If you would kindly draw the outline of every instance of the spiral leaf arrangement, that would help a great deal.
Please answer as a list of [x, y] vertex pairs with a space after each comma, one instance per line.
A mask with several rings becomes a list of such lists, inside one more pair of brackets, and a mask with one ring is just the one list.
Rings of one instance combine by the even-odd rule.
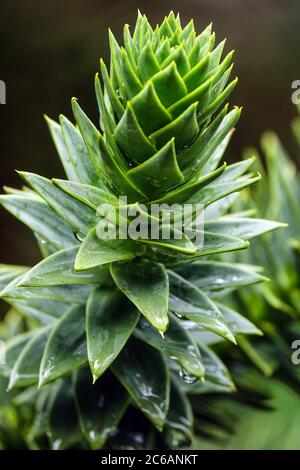
[[[196, 397], [213, 392], [229, 392], [235, 389], [228, 369], [209, 346], [214, 337], [235, 343], [235, 334], [260, 334], [259, 330], [245, 318], [222, 303], [222, 296], [229, 290], [265, 280], [254, 267], [218, 261], [216, 256], [220, 253], [247, 248], [249, 239], [278, 227], [276, 222], [250, 218], [243, 214], [226, 214], [239, 191], [257, 182], [261, 177], [247, 172], [254, 158], [226, 166], [220, 162], [240, 114], [238, 107], [230, 110], [225, 101], [236, 85], [237, 79], [230, 82], [232, 51], [222, 59], [224, 42], [215, 47], [215, 36], [210, 26], [197, 36], [192, 21], [182, 28], [179, 17], [172, 13], [153, 30], [145, 16], [139, 14], [133, 35], [126, 24], [124, 28], [124, 46], [120, 47], [110, 32], [110, 68], [100, 61], [100, 76], [96, 75], [95, 86], [100, 115], [100, 127], [95, 126], [73, 98], [72, 104], [76, 125], [61, 115], [58, 123], [47, 117], [50, 131], [68, 179], [49, 179], [27, 172], [19, 172], [28, 186], [22, 190], [7, 189], [0, 201], [3, 206], [32, 230], [41, 249], [43, 260], [32, 268], [1, 265], [0, 273], [1, 297], [27, 319], [27, 331], [7, 342], [7, 365], [1, 369], [10, 390], [26, 389], [35, 399], [35, 418], [26, 441], [32, 447], [63, 449], [88, 446], [94, 450], [106, 446], [177, 447], [191, 441], [199, 428], [198, 419], [202, 412]], [[150, 227], [152, 219], [146, 210], [152, 204], [199, 204], [205, 208], [204, 243], [200, 248], [187, 235], [176, 237], [175, 216], [169, 218], [169, 239], [163, 237], [159, 218], [159, 237], [101, 239], [97, 232], [99, 220], [112, 224], [109, 214], [99, 213], [99, 207], [106, 203], [115, 208], [119, 226], [125, 197], [127, 210], [135, 211]]]

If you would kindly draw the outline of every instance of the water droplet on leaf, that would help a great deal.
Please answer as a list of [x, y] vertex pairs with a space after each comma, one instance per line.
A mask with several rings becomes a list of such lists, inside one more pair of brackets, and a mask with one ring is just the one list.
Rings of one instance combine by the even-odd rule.
[[183, 379], [185, 383], [189, 384], [193, 384], [198, 380], [197, 377], [196, 377], [186, 370], [185, 369], [181, 369], [180, 371], [180, 375], [182, 379]]
[[77, 232], [74, 231], [74, 235], [77, 240], [81, 242], [83, 242], [84, 238], [85, 238], [81, 233]]

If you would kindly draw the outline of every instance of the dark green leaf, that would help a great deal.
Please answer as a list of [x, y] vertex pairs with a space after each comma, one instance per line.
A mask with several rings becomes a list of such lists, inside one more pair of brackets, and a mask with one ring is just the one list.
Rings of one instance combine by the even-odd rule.
[[139, 94], [135, 96], [131, 102], [134, 113], [138, 122], [146, 136], [147, 136], [158, 129], [164, 126], [172, 121], [172, 117], [163, 106], [160, 101], [156, 93], [152, 82], [150, 81], [142, 90]]
[[[208, 92], [211, 86], [213, 79], [209, 79], [203, 83], [184, 97], [177, 102], [172, 105], [168, 110], [172, 114], [173, 118], [175, 118], [185, 111], [184, 110], [190, 106], [197, 101], [197, 105], [203, 100], [205, 96]], [[198, 129], [199, 131], [199, 126]]]
[[194, 395], [206, 393], [223, 392], [231, 392], [235, 391], [235, 386], [233, 382], [229, 372], [227, 368], [224, 364], [219, 358], [211, 349], [206, 346], [199, 344], [199, 348], [203, 357], [203, 360], [205, 368], [205, 381], [203, 382], [198, 381], [194, 384], [187, 384], [184, 388], [187, 392]]
[[147, 82], [151, 77], [160, 71], [160, 66], [154, 54], [150, 43], [148, 42], [143, 48], [139, 56], [138, 61], [138, 68], [140, 76], [143, 82]]
[[78, 251], [78, 244], [76, 246], [59, 251], [48, 257], [39, 263], [24, 276], [19, 284], [21, 286], [44, 286], [68, 284], [101, 284], [109, 282], [110, 278], [108, 267], [100, 267], [82, 271], [75, 271], [74, 266], [76, 255]]
[[109, 99], [110, 102], [119, 119], [120, 119], [125, 111], [125, 109], [122, 104], [113, 87], [106, 67], [103, 61], [103, 59], [100, 59], [100, 67], [101, 73], [105, 87], [105, 91], [107, 92]]
[[48, 339], [41, 362], [40, 369], [39, 385], [43, 385], [61, 376], [74, 370], [87, 361], [86, 331], [85, 330], [85, 311], [84, 307], [73, 307], [57, 322]]
[[42, 244], [46, 242], [57, 249], [62, 249], [76, 243], [76, 239], [71, 229], [43, 200], [30, 194], [25, 193], [22, 195], [4, 195], [0, 196], [0, 202], [4, 208], [25, 224], [39, 236]]
[[144, 133], [138, 122], [131, 104], [128, 101], [126, 111], [116, 127], [114, 135], [117, 142], [124, 153], [130, 161], [138, 163], [146, 160], [156, 153], [156, 149]]
[[178, 315], [182, 316], [196, 323], [202, 327], [235, 343], [235, 339], [224, 318], [218, 307], [209, 299], [209, 297], [193, 284], [189, 282], [175, 272], [168, 271], [170, 287], [170, 297], [169, 299], [170, 309]]
[[27, 172], [19, 172], [24, 179], [49, 205], [58, 215], [78, 233], [81, 235], [85, 235], [90, 228], [96, 225], [99, 220], [95, 211], [89, 208], [76, 199], [57, 188], [49, 179]]
[[151, 347], [137, 339], [132, 338], [127, 344], [118, 358], [112, 365], [113, 372], [123, 385], [141, 410], [156, 427], [161, 432], [165, 421], [169, 406], [170, 380], [167, 367], [160, 353]]
[[46, 116], [46, 121], [57, 151], [62, 164], [64, 168], [66, 174], [69, 179], [75, 181], [79, 180], [79, 176], [77, 173], [72, 156], [69, 152], [68, 148], [65, 141], [61, 126], [58, 123]]
[[184, 178], [179, 169], [176, 156], [174, 141], [174, 139], [172, 139], [152, 157], [140, 165], [130, 170], [127, 174], [127, 176], [132, 183], [141, 190], [144, 194], [153, 199], [160, 194], [177, 185], [184, 182]]
[[135, 335], [140, 339], [148, 343], [176, 362], [185, 370], [197, 378], [202, 378], [204, 375], [204, 370], [198, 348], [196, 346], [186, 330], [181, 325], [179, 321], [172, 316], [170, 316], [169, 327], [163, 339], [156, 331], [145, 319], [141, 319], [139, 323], [139, 328], [135, 330]]
[[201, 199], [197, 196], [201, 189], [204, 188], [217, 178], [225, 169], [225, 164], [216, 170], [200, 178], [196, 182], [192, 183], [187, 183], [174, 190], [154, 201], [155, 204], [183, 204], [190, 201], [193, 196], [197, 198], [197, 202], [200, 202], [202, 205]]
[[212, 290], [217, 290], [232, 287], [236, 287], [253, 284], [260, 282], [266, 279], [254, 270], [253, 266], [235, 263], [234, 265], [228, 263], [216, 262], [196, 262], [191, 265], [187, 265], [179, 268], [176, 271], [184, 278], [195, 285], [197, 287], [201, 289]]
[[166, 424], [164, 432], [164, 438], [171, 449], [178, 449], [178, 447], [189, 446], [191, 443], [193, 436], [193, 414], [190, 402], [189, 401], [184, 392], [181, 391], [179, 385], [173, 379], [171, 383], [170, 402], [169, 411], [167, 415]]
[[81, 133], [83, 139], [89, 154], [94, 166], [97, 177], [101, 179], [102, 174], [100, 154], [99, 145], [99, 141], [100, 133], [98, 130], [83, 111], [77, 102], [76, 98], [72, 98], [72, 104], [73, 112]]
[[225, 106], [223, 109], [210, 125], [210, 126], [203, 131], [197, 138], [193, 144], [183, 153], [179, 161], [180, 168], [185, 170], [184, 172], [187, 177], [195, 178], [198, 174], [199, 171], [206, 162], [234, 125], [239, 117], [240, 112], [237, 108], [227, 114], [228, 106]]
[[63, 450], [71, 447], [78, 443], [81, 439], [81, 434], [75, 403], [72, 385], [70, 381], [66, 380], [60, 383], [53, 391], [50, 401], [49, 420], [49, 429], [48, 434], [51, 442], [52, 450]]
[[160, 72], [153, 76], [151, 80], [154, 85], [157, 94], [159, 98], [163, 105], [167, 108], [169, 107], [187, 94], [187, 89], [183, 80], [180, 75], [178, 71], [175, 63], [172, 63]]
[[185, 84], [186, 85], [189, 92], [193, 90], [198, 87], [200, 82], [201, 83], [208, 66], [210, 55], [209, 53], [200, 61], [184, 76], [184, 80]]
[[13, 301], [20, 300], [34, 301], [41, 300], [63, 302], [68, 302], [71, 304], [82, 304], [85, 302], [88, 295], [93, 286], [91, 285], [76, 285], [54, 286], [43, 286], [30, 288], [17, 286], [21, 283], [23, 276], [21, 276], [10, 283], [1, 293], [1, 297], [8, 300], [12, 299]]
[[88, 233], [82, 244], [76, 257], [75, 266], [75, 270], [84, 270], [121, 260], [128, 260], [134, 258], [137, 254], [141, 253], [141, 246], [134, 241], [129, 239], [123, 240], [118, 238], [106, 239], [102, 239], [98, 237], [96, 227]]
[[22, 387], [37, 383], [39, 378], [39, 371], [40, 363], [47, 340], [50, 333], [50, 327], [34, 330], [34, 336], [29, 340], [16, 361], [10, 375], [10, 379], [8, 388], [10, 389], [20, 386]]
[[91, 383], [90, 371], [86, 369], [81, 369], [76, 374], [74, 382], [76, 403], [82, 432], [91, 449], [96, 450], [101, 449], [109, 437], [114, 434], [121, 419], [128, 405], [128, 396], [125, 390], [111, 374], [106, 374], [95, 384]]
[[[97, 173], [97, 167], [95, 167], [84, 142], [80, 132], [65, 116], [61, 115], [60, 117], [60, 121], [64, 139], [74, 168], [77, 175], [76, 181], [88, 184], [94, 184], [98, 187], [104, 187], [103, 183]], [[68, 179], [73, 180], [73, 177]]]
[[160, 332], [166, 331], [168, 324], [168, 304], [169, 290], [167, 273], [163, 265], [152, 261], [137, 261], [129, 263], [111, 265], [111, 272], [114, 280], [118, 288], [132, 301], [151, 324]]
[[57, 179], [56, 178], [52, 180], [55, 185], [68, 194], [73, 197], [77, 199], [91, 208], [96, 211], [101, 204], [108, 204], [115, 205], [118, 203], [118, 199], [111, 193], [97, 187], [70, 181]]
[[219, 309], [223, 315], [228, 325], [234, 334], [262, 335], [263, 333], [251, 322], [246, 318], [231, 308], [227, 306], [217, 303]]
[[224, 217], [218, 220], [209, 220], [205, 225], [205, 230], [211, 232], [225, 234], [240, 238], [249, 240], [260, 235], [274, 230], [281, 227], [284, 227], [284, 224], [272, 221], [262, 219], [248, 218], [241, 218], [233, 216], [228, 217]]
[[0, 264], [0, 292], [2, 292], [5, 287], [9, 285], [12, 281], [21, 275], [26, 273], [27, 272], [29, 268], [21, 266], [17, 266], [11, 265]]
[[156, 148], [160, 148], [167, 143], [170, 139], [175, 138], [175, 146], [177, 151], [182, 150], [191, 144], [199, 132], [199, 128], [196, 116], [198, 102], [192, 104], [181, 114], [169, 124], [156, 131], [149, 136], [149, 139], [152, 141]]
[[87, 344], [88, 357], [94, 381], [108, 368], [118, 355], [126, 343], [137, 323], [139, 316], [139, 312], [121, 299], [119, 293], [110, 289], [98, 288], [91, 293], [88, 300], [86, 318]]
[[235, 78], [232, 82], [230, 82], [228, 86], [223, 90], [221, 94], [217, 95], [216, 99], [212, 102], [200, 112], [199, 117], [198, 115], [199, 125], [200, 125], [204, 122], [217, 111], [220, 106], [224, 103], [227, 98], [232, 92], [237, 84], [239, 78]]

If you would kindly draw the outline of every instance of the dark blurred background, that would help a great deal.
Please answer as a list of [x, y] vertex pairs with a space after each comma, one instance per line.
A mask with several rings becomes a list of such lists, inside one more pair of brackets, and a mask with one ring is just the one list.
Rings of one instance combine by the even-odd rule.
[[[107, 31], [110, 26], [119, 39], [124, 22], [134, 25], [138, 8], [147, 15], [153, 24], [160, 21], [170, 9], [180, 13], [183, 24], [193, 17], [199, 31], [212, 21], [219, 41], [228, 36], [227, 50], [235, 49], [235, 73], [240, 79], [238, 86], [231, 99], [231, 103], [244, 106], [243, 114], [231, 144], [226, 161], [239, 158], [242, 148], [247, 144], [258, 145], [261, 132], [270, 127], [278, 132], [291, 152], [296, 152], [290, 132], [290, 121], [295, 112], [291, 100], [291, 82], [300, 78], [300, 0], [148, 0], [106, 1], [94, 0], [54, 0], [42, 2], [38, 0], [1, 0], [0, 11], [1, 24], [0, 37], [0, 79], [7, 83], [7, 105], [0, 105], [0, 126], [1, 185], [20, 186], [20, 181], [13, 169], [24, 169], [48, 176], [62, 176], [62, 171], [43, 118], [44, 112], [55, 119], [61, 112], [71, 117], [70, 98], [75, 95], [86, 112], [96, 120], [97, 112], [93, 86], [94, 75], [98, 68], [98, 58], [108, 59], [108, 46]], [[1, 235], [0, 246], [2, 262], [30, 264], [39, 256], [33, 238], [27, 229], [1, 210]]]

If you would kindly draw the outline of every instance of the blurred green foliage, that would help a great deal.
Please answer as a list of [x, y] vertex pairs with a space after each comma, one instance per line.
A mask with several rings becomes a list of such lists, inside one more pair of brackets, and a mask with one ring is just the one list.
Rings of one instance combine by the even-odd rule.
[[[60, 112], [70, 115], [70, 97], [77, 96], [91, 118], [96, 118], [92, 76], [98, 69], [98, 61], [100, 57], [108, 58], [107, 30], [109, 26], [119, 39], [124, 22], [134, 23], [138, 7], [145, 12], [152, 23], [156, 23], [171, 9], [179, 11], [184, 22], [192, 16], [199, 31], [213, 20], [219, 41], [228, 34], [227, 50], [235, 49], [236, 66], [234, 73], [241, 78], [233, 97], [233, 103], [246, 107], [230, 148], [233, 160], [245, 145], [257, 142], [262, 129], [270, 127], [280, 132], [291, 147], [287, 125], [294, 111], [291, 102], [291, 82], [298, 78], [300, 41], [299, 29], [300, 5], [298, 0], [283, 1], [279, 0], [253, 0], [246, 2], [242, 0], [129, 0], [118, 0], [111, 2], [104, 0], [54, 0], [50, 2], [7, 0], [1, 0], [0, 61], [0, 79], [5, 80], [7, 87], [7, 104], [0, 107], [0, 130], [1, 184], [20, 185], [20, 181], [13, 169], [25, 169], [49, 176], [62, 176], [42, 115], [46, 113], [55, 119]], [[1, 242], [3, 262], [30, 264], [36, 261], [38, 256], [30, 233], [17, 222], [2, 213], [1, 218]]]

